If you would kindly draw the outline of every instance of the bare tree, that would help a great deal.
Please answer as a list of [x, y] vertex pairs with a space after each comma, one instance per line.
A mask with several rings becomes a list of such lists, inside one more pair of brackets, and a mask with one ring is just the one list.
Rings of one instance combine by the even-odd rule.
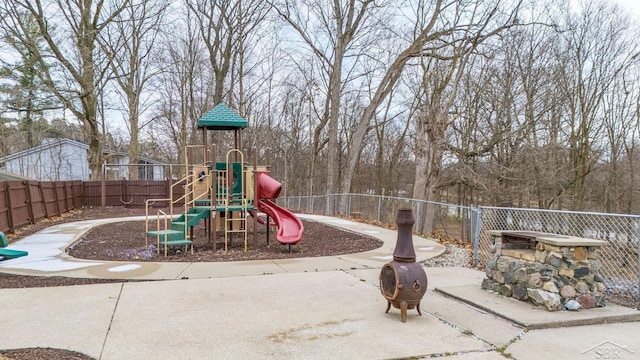
[[[410, 127], [410, 120], [412, 117], [409, 112], [401, 113], [392, 113], [392, 109], [394, 102], [394, 95], [392, 92], [387, 99], [384, 109], [380, 116], [376, 116], [373, 128], [376, 142], [375, 157], [373, 164], [375, 168], [375, 188], [376, 194], [397, 196], [400, 191], [407, 191], [402, 185], [410, 181], [409, 171], [399, 172], [397, 170], [402, 168], [401, 155], [407, 155], [407, 139]], [[369, 172], [363, 172], [365, 175]], [[367, 178], [371, 177], [367, 174]]]
[[636, 91], [636, 99], [635, 106], [633, 106], [634, 115], [633, 122], [624, 145], [627, 159], [628, 179], [624, 193], [627, 196], [624, 196], [626, 204], [625, 211], [629, 213], [636, 213], [640, 212], [640, 207], [637, 200], [639, 195], [637, 189], [640, 189], [640, 180], [636, 172], [636, 169], [640, 168], [640, 157], [639, 144], [637, 140], [640, 136], [640, 94]]
[[[44, 3], [40, 0], [7, 0], [2, 3], [0, 11], [4, 29], [11, 31], [11, 35], [17, 40], [26, 51], [32, 53], [38, 61], [46, 84], [64, 106], [72, 112], [76, 118], [84, 124], [89, 143], [89, 165], [92, 179], [100, 179], [103, 159], [101, 137], [97, 117], [98, 94], [101, 90], [99, 86], [107, 69], [105, 59], [100, 55], [97, 40], [99, 35], [124, 9], [129, 2], [125, 0], [116, 3], [100, 1], [96, 2], [89, 0], [81, 2], [62, 0]], [[38, 28], [37, 35], [43, 37], [46, 45], [44, 50], [37, 46], [27, 19], [35, 19]], [[47, 69], [46, 59], [52, 59], [55, 63]]]
[[[485, 201], [502, 206], [530, 206], [535, 200], [541, 208], [550, 207], [562, 194], [567, 172], [564, 147], [560, 145], [560, 126], [559, 115], [563, 110], [563, 93], [552, 83], [557, 66], [552, 52], [555, 36], [552, 28], [543, 24], [513, 28], [501, 33], [500, 42], [493, 42], [490, 56], [476, 58], [468, 67], [460, 97], [454, 111], [461, 119], [454, 121], [452, 128], [458, 139], [446, 147], [456, 155], [458, 162], [457, 182], [479, 192]], [[449, 179], [437, 187], [441, 187], [452, 181], [449, 174]]]
[[[206, 111], [210, 110], [214, 95], [214, 79], [210, 72], [205, 48], [197, 32], [197, 26], [192, 13], [186, 12], [181, 17], [170, 24], [155, 52], [156, 58], [163, 70], [154, 80], [154, 85], [160, 100], [156, 104], [148, 130], [150, 138], [158, 145], [163, 158], [185, 164], [184, 150], [187, 145], [198, 144], [200, 139], [197, 127], [197, 121]], [[182, 176], [182, 166], [175, 175]]]
[[[161, 0], [157, 1], [143, 1], [131, 1], [111, 25], [102, 32], [100, 39], [100, 45], [108, 57], [110, 69], [117, 84], [121, 91], [121, 98], [124, 105], [124, 114], [128, 120], [129, 141], [128, 150], [130, 165], [139, 165], [141, 153], [140, 142], [140, 130], [146, 125], [140, 123], [140, 117], [148, 108], [153, 97], [148, 91], [150, 80], [159, 73], [159, 69], [153, 50], [168, 3]], [[138, 180], [138, 172], [132, 167], [128, 177], [133, 180]]]
[[606, 95], [613, 85], [616, 78], [621, 75], [630, 64], [637, 61], [638, 49], [629, 47], [625, 38], [625, 27], [620, 25], [624, 23], [617, 6], [601, 1], [591, 1], [586, 3], [576, 12], [567, 4], [564, 12], [566, 16], [565, 25], [567, 29], [564, 33], [564, 41], [558, 49], [558, 57], [566, 66], [560, 78], [562, 88], [570, 97], [567, 105], [569, 110], [564, 120], [566, 126], [571, 168], [570, 190], [571, 198], [570, 209], [582, 211], [587, 190], [586, 181], [603, 151], [603, 126], [602, 117], [603, 103]]
[[216, 0], [212, 1], [202, 0], [191, 0], [186, 2], [188, 9], [193, 13], [193, 17], [197, 24], [196, 30], [200, 36], [209, 53], [209, 60], [214, 77], [213, 105], [217, 104], [223, 101], [225, 94], [225, 85], [233, 57], [232, 53], [235, 40], [234, 34], [238, 29], [234, 28], [235, 20], [237, 18], [239, 2], [232, 0]]
[[[342, 1], [336, 0], [331, 4], [321, 1], [305, 3], [284, 0], [270, 2], [281, 18], [289, 24], [298, 35], [301, 40], [320, 61], [327, 78], [326, 96], [323, 108], [321, 121], [314, 131], [314, 152], [318, 152], [322, 132], [328, 125], [327, 140], [327, 174], [326, 193], [331, 194], [337, 189], [339, 168], [338, 161], [338, 133], [342, 96], [342, 89], [344, 85], [343, 71], [345, 66], [345, 57], [351, 52], [357, 53], [357, 48], [353, 44], [366, 33], [371, 31], [373, 10], [377, 7], [373, 0], [365, 0], [361, 1], [351, 0]], [[328, 201], [325, 208], [328, 213], [332, 212], [332, 204]]]
[[242, 73], [243, 55], [245, 48], [245, 40], [256, 26], [263, 20], [268, 8], [264, 0], [241, 1], [237, 0], [190, 0], [186, 2], [189, 11], [194, 14], [194, 18], [197, 22], [197, 30], [208, 52], [208, 57], [214, 78], [213, 105], [222, 102], [229, 93], [230, 88], [229, 83], [230, 72], [236, 61], [240, 62], [238, 72]]
[[609, 146], [606, 150], [606, 160], [601, 162], [600, 167], [602, 175], [594, 180], [587, 182], [589, 188], [595, 189], [595, 193], [592, 201], [603, 207], [604, 211], [612, 213], [633, 213], [634, 200], [637, 196], [634, 190], [634, 182], [635, 178], [634, 165], [635, 150], [638, 131], [638, 121], [637, 106], [640, 95], [638, 86], [639, 82], [639, 64], [634, 64], [634, 66], [627, 69], [617, 78], [605, 97], [602, 115], [606, 134], [606, 142]]
[[[605, 38], [618, 40], [616, 46], [607, 46], [608, 51], [590, 50], [588, 60], [583, 62], [590, 71], [595, 64], [598, 75], [581, 77], [585, 83], [607, 85], [598, 87], [604, 97], [583, 97], [584, 107], [575, 105], [580, 86], [577, 81], [566, 81], [581, 75], [573, 66], [577, 52], [567, 51], [568, 39], [577, 38], [583, 29], [582, 20], [577, 14], [585, 15], [585, 11], [579, 10], [572, 15], [555, 7], [533, 16], [543, 17], [542, 13], [557, 16], [561, 12], [565, 23], [548, 17], [543, 22], [502, 32], [499, 43], [494, 43], [490, 55], [473, 61], [481, 67], [471, 69], [462, 91], [460, 111], [454, 109], [459, 118], [452, 123], [457, 149], [449, 144], [448, 149], [456, 154], [458, 162], [447, 168], [447, 178], [440, 182], [439, 187], [460, 183], [476, 193], [473, 202], [497, 205], [537, 206], [541, 208], [565, 208], [573, 205], [576, 169], [572, 160], [576, 153], [576, 136], [582, 125], [572, 123], [574, 109], [591, 109], [593, 121], [583, 123], [590, 140], [590, 170], [584, 176], [582, 209], [616, 211], [616, 207], [625, 203], [629, 195], [629, 177], [626, 145], [633, 147], [634, 115], [636, 96], [635, 81], [637, 61], [632, 60], [638, 49], [627, 33], [618, 36], [605, 36], [606, 31], [597, 31], [600, 40], [593, 40], [590, 34], [582, 37], [600, 45], [591, 48], [605, 47]], [[609, 61], [593, 61], [596, 53], [609, 53]], [[544, 24], [565, 24], [567, 16], [573, 20], [573, 26], [552, 27]], [[616, 62], [623, 68], [621, 72], [610, 71]], [[623, 16], [613, 20], [616, 24], [625, 24]], [[486, 147], [493, 139], [498, 140], [492, 148]], [[609, 27], [597, 20], [598, 26]], [[593, 13], [608, 13], [601, 9]], [[626, 50], [611, 50], [619, 47]], [[583, 3], [587, 7], [595, 4]]]
[[433, 229], [433, 221], [436, 207], [433, 201], [437, 200], [437, 187], [442, 171], [442, 162], [446, 144], [446, 131], [456, 118], [449, 113], [457, 94], [457, 90], [463, 76], [465, 67], [478, 52], [478, 47], [487, 39], [514, 25], [519, 4], [507, 9], [502, 9], [501, 1], [489, 2], [478, 2], [457, 5], [447, 9], [451, 12], [445, 12], [437, 8], [433, 10], [431, 17], [441, 20], [426, 31], [430, 41], [420, 42], [419, 52], [414, 55], [419, 56], [423, 70], [423, 87], [424, 100], [419, 114], [416, 119], [416, 174], [412, 197], [429, 201], [426, 206], [423, 232], [431, 233]]
[[[506, 64], [514, 70], [518, 80], [519, 94], [511, 94], [510, 98], [519, 100], [516, 118], [521, 119], [520, 128], [524, 145], [520, 150], [518, 168], [513, 169], [519, 175], [516, 184], [527, 184], [527, 189], [514, 185], [515, 194], [520, 198], [519, 206], [529, 206], [534, 198], [540, 208], [550, 208], [561, 204], [567, 184], [567, 176], [568, 168], [566, 156], [566, 149], [563, 144], [560, 118], [565, 109], [566, 95], [556, 84], [556, 74], [563, 66], [554, 55], [554, 45], [558, 40], [558, 34], [553, 32], [551, 27], [543, 24], [514, 29], [514, 31], [504, 34], [510, 38], [505, 40], [507, 54], [513, 54]], [[524, 195], [531, 196], [523, 202]]]

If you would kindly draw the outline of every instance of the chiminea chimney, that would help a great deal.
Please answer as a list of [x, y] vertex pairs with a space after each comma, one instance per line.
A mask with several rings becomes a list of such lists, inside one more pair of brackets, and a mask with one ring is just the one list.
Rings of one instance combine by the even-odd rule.
[[413, 236], [412, 231], [415, 221], [411, 209], [403, 208], [405, 209], [399, 209], [396, 219], [397, 229], [398, 227], [397, 236], [397, 241], [393, 256], [394, 261], [405, 262], [415, 262], [416, 258], [416, 255], [413, 244]]

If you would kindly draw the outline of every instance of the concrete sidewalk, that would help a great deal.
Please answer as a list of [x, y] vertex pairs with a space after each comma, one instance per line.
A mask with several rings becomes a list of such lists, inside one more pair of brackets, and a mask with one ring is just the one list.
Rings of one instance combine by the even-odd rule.
[[[161, 263], [147, 264], [80, 261], [55, 252], [81, 236], [93, 223], [84, 222], [47, 230], [13, 245], [21, 249], [31, 245], [30, 252], [46, 243], [55, 242], [57, 247], [36, 253], [30, 261], [0, 262], [0, 271], [25, 274], [140, 279], [162, 279], [166, 281], [137, 282], [46, 288], [0, 290], [0, 348], [49, 347], [79, 351], [98, 359], [127, 359], [142, 358], [167, 359], [380, 359], [450, 355], [450, 359], [504, 359], [504, 353], [516, 359], [595, 359], [606, 351], [624, 359], [639, 358], [640, 346], [636, 338], [640, 327], [638, 322], [580, 325], [580, 318], [604, 318], [615, 314], [615, 321], [638, 320], [638, 311], [613, 305], [588, 311], [549, 313], [525, 303], [474, 290], [479, 289], [484, 272], [466, 268], [426, 268], [430, 288], [421, 304], [423, 316], [410, 309], [406, 323], [400, 322], [399, 310], [393, 308], [385, 315], [386, 303], [378, 287], [379, 267], [391, 260], [396, 234], [389, 230], [327, 217], [312, 219], [382, 238], [385, 245], [371, 252], [333, 257], [234, 263]], [[413, 240], [419, 260], [438, 255], [445, 249], [439, 243], [419, 238]], [[543, 329], [527, 331], [520, 326], [535, 318], [549, 319]]]
[[[125, 279], [142, 279], [157, 280], [164, 279], [205, 278], [322, 271], [333, 270], [379, 268], [391, 260], [397, 236], [395, 231], [362, 223], [332, 217], [313, 215], [298, 215], [304, 219], [321, 222], [347, 230], [366, 234], [382, 241], [383, 246], [374, 250], [360, 253], [325, 257], [273, 260], [248, 261], [229, 263], [130, 262], [85, 260], [73, 258], [66, 254], [65, 249], [77, 241], [92, 227], [115, 222], [144, 220], [144, 216], [134, 217], [90, 220], [55, 225], [12, 244], [8, 247], [28, 251], [30, 256], [0, 262], [0, 272], [36, 275]], [[442, 244], [414, 235], [413, 240], [418, 262], [439, 255], [446, 250]], [[143, 234], [131, 234], [143, 240]]]

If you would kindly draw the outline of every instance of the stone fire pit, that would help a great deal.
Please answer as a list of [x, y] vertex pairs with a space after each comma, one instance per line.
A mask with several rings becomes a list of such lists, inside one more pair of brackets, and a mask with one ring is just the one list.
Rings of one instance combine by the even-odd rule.
[[571, 310], [586, 309], [605, 306], [605, 288], [602, 277], [598, 273], [601, 267], [599, 256], [599, 247], [608, 244], [604, 241], [538, 232], [523, 231], [493, 230], [489, 231], [494, 241], [492, 248], [493, 255], [487, 263], [486, 276], [482, 283], [482, 289], [498, 292], [502, 295], [544, 306], [549, 311], [556, 311], [565, 308]]

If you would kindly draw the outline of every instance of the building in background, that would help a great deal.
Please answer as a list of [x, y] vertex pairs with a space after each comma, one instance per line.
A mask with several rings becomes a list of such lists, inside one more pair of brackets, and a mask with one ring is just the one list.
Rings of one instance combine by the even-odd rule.
[[[89, 169], [88, 154], [89, 145], [79, 141], [65, 138], [44, 138], [41, 145], [0, 158], [0, 170], [37, 180], [44, 181], [90, 180], [91, 174]], [[106, 162], [106, 171], [107, 179], [128, 179], [130, 171], [138, 171], [138, 180], [165, 180], [165, 167], [159, 162], [145, 158], [141, 158], [139, 167], [130, 167], [128, 154], [123, 152], [104, 150]]]

